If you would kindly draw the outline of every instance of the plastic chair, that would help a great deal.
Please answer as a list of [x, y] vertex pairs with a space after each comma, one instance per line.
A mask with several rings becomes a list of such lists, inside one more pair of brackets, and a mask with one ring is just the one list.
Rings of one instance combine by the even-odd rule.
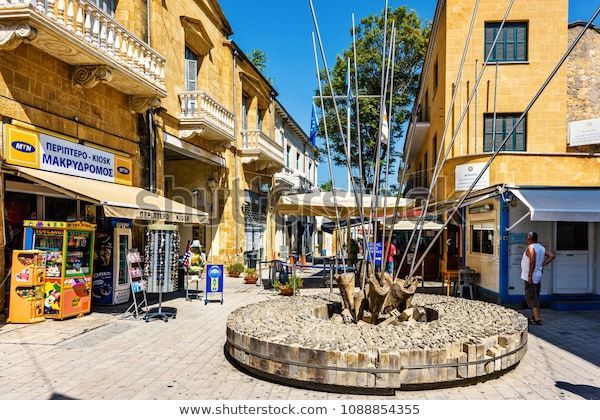
[[464, 297], [464, 289], [467, 288], [469, 289], [469, 297], [472, 301], [474, 297], [472, 284], [475, 271], [469, 267], [464, 267], [459, 270], [458, 275], [458, 294], [461, 298]]
[[[201, 299], [201, 294], [204, 292], [201, 290], [201, 286], [202, 270], [197, 274], [186, 274], [184, 278], [185, 288], [186, 295], [185, 296], [186, 301], [190, 301], [193, 299]], [[190, 289], [192, 285], [195, 285], [194, 289]]]

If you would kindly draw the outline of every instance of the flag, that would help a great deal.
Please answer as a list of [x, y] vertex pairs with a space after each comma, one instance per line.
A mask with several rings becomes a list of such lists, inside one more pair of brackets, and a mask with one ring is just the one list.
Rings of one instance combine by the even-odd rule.
[[390, 133], [387, 113], [384, 109], [383, 123], [382, 126], [381, 137], [381, 141], [383, 144], [388, 145], [389, 143], [389, 139]]
[[310, 142], [313, 146], [316, 146], [316, 140], [318, 133], [318, 124], [315, 105], [313, 103], [311, 119], [310, 134], [309, 138]]

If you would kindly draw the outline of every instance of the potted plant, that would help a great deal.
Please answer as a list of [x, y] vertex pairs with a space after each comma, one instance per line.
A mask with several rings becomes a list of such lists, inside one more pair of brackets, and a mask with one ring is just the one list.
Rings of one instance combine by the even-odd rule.
[[228, 265], [227, 269], [229, 277], [235, 277], [235, 278], [239, 277], [242, 272], [244, 271], [245, 267], [242, 263], [233, 263], [229, 265]]
[[280, 294], [286, 296], [290, 296], [294, 294], [294, 290], [298, 290], [302, 287], [303, 283], [302, 279], [294, 274], [290, 274], [286, 281], [282, 283], [278, 280], [275, 280], [274, 287], [279, 290]]
[[256, 284], [258, 279], [258, 277], [257, 270], [253, 268], [247, 268], [245, 271], [245, 275], [244, 280], [245, 284]]

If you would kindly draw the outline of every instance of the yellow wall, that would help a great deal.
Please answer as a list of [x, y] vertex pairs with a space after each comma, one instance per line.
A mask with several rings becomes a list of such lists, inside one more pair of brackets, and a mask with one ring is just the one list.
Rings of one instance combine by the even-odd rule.
[[[527, 116], [527, 140], [526, 153], [502, 153], [491, 167], [490, 184], [510, 183], [520, 185], [597, 185], [598, 159], [583, 155], [567, 155], [567, 87], [566, 66], [555, 77]], [[498, 70], [497, 113], [521, 113], [566, 50], [568, 42], [568, 0], [549, 0], [542, 2], [515, 2], [507, 21], [528, 21], [528, 62], [520, 64], [499, 63]], [[428, 152], [428, 169], [433, 170], [433, 136], [437, 134], [439, 144], [449, 111], [454, 84], [456, 80], [475, 0], [448, 0], [441, 16], [438, 35], [434, 43], [429, 76], [425, 84], [430, 95], [431, 113], [431, 124], [419, 153], [411, 159], [413, 170], [423, 163], [425, 153]], [[484, 114], [493, 112], [496, 65], [492, 64], [487, 67], [478, 89], [477, 112], [473, 101], [454, 141], [449, 160], [443, 170], [443, 179], [438, 187], [438, 199], [442, 200], [454, 194], [454, 169], [457, 164], [486, 161], [490, 155], [483, 153]], [[501, 21], [509, 2], [493, 0], [481, 0], [466, 58], [462, 79], [458, 86], [457, 98], [443, 146], [448, 147], [475, 82], [475, 60], [479, 60], [477, 70], [481, 70], [484, 59], [484, 22]], [[433, 84], [433, 66], [438, 59], [440, 91], [431, 99]], [[477, 118], [477, 131], [475, 131], [475, 118]]]

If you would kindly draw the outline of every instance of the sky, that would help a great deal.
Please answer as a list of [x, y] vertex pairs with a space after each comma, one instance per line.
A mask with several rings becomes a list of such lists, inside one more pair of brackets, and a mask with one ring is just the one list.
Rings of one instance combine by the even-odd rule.
[[[254, 48], [265, 51], [268, 60], [266, 74], [274, 80], [279, 100], [305, 131], [309, 133], [312, 97], [316, 84], [311, 33], [314, 29], [308, 0], [261, 0], [258, 8], [257, 1], [239, 0], [220, 0], [219, 2], [234, 31], [233, 39], [248, 55]], [[357, 22], [367, 15], [381, 12], [385, 5], [385, 0], [313, 0], [326, 53], [328, 57], [328, 65], [332, 66], [336, 54], [351, 44], [350, 28], [352, 12]], [[435, 10], [436, 0], [389, 0], [390, 8], [405, 5], [410, 9], [414, 9], [422, 19], [432, 21]], [[600, 0], [569, 0], [569, 21], [586, 20], [592, 15], [594, 8], [600, 6]], [[336, 188], [346, 188], [345, 168], [336, 168], [334, 172]], [[327, 164], [325, 160], [319, 164], [318, 178], [320, 184], [329, 179]]]

